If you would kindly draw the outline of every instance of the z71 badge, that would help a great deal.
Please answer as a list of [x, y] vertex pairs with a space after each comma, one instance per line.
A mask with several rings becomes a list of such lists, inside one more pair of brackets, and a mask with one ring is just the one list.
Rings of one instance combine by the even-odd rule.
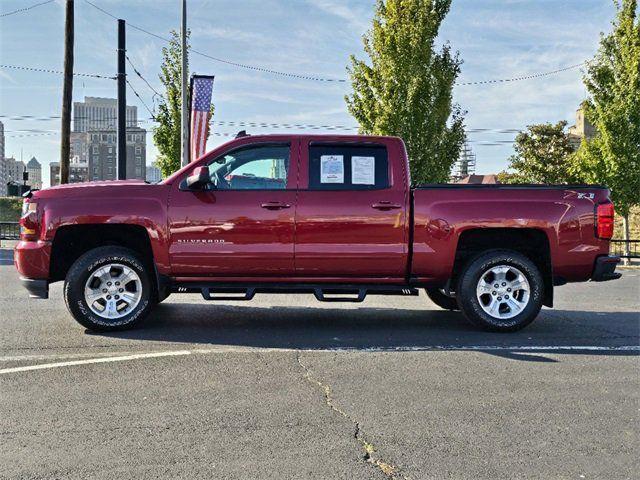
[[577, 198], [580, 199], [586, 199], [593, 200], [596, 194], [592, 193], [578, 192], [577, 194]]

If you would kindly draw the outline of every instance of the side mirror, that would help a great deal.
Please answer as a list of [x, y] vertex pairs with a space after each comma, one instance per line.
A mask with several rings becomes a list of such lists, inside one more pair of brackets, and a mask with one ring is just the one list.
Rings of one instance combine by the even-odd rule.
[[189, 189], [201, 189], [210, 183], [210, 176], [208, 167], [204, 166], [196, 167], [186, 179], [186, 184]]

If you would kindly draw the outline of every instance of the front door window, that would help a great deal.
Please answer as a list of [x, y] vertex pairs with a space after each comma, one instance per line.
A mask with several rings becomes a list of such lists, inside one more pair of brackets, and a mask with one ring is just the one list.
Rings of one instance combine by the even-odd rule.
[[290, 157], [289, 159], [290, 146], [271, 145], [240, 148], [216, 159], [208, 165], [212, 183], [218, 190], [273, 190], [286, 189], [287, 185]]

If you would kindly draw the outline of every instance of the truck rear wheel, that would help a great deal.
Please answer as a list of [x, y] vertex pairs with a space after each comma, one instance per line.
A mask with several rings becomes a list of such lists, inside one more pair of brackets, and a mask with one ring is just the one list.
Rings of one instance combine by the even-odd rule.
[[64, 296], [69, 311], [79, 323], [90, 330], [99, 331], [112, 331], [132, 328], [144, 319], [155, 304], [153, 285], [147, 270], [134, 252], [126, 248], [107, 246], [91, 250], [77, 259], [67, 273], [64, 286]]
[[433, 288], [426, 288], [425, 290], [427, 295], [433, 303], [446, 310], [452, 310], [452, 311], [460, 309], [457, 303], [456, 296], [454, 295], [448, 295], [443, 289]]
[[530, 259], [520, 253], [508, 250], [493, 250], [480, 255], [470, 262], [460, 276], [457, 289], [458, 303], [465, 317], [474, 324], [488, 331], [503, 332], [512, 332], [523, 328], [534, 320], [542, 307], [544, 288], [543, 279], [538, 269]]

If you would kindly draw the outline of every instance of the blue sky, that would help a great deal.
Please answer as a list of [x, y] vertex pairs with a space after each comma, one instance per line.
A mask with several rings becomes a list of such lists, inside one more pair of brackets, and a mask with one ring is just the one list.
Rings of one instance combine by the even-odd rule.
[[[361, 36], [370, 27], [374, 0], [189, 0], [189, 22], [192, 33], [191, 42], [195, 50], [234, 62], [305, 75], [345, 79], [349, 53], [363, 58]], [[440, 42], [449, 41], [464, 61], [460, 82], [518, 77], [562, 68], [591, 58], [597, 50], [600, 32], [608, 32], [615, 12], [610, 0], [455, 0], [441, 31]], [[191, 72], [216, 75], [213, 97], [217, 120], [355, 126], [342, 97], [350, 91], [350, 83], [322, 82], [295, 79], [239, 68], [195, 55], [190, 56]], [[455, 99], [467, 112], [465, 123], [469, 129], [523, 129], [527, 124], [564, 119], [573, 123], [576, 107], [585, 95], [579, 68], [551, 76], [517, 82], [488, 85], [456, 86]], [[6, 126], [6, 156], [36, 156], [45, 166], [43, 173], [48, 184], [48, 163], [59, 157], [59, 121], [18, 121], [5, 118], [20, 115], [46, 116], [59, 115], [62, 91], [62, 75], [0, 68], [0, 119]], [[64, 13], [63, 0], [0, 19], [0, 64], [62, 70]], [[116, 67], [116, 22], [84, 1], [76, 0], [76, 23], [75, 72], [114, 75]], [[92, 0], [95, 4], [137, 26], [163, 36], [180, 25], [180, 0]], [[161, 90], [158, 74], [164, 42], [129, 27], [127, 31], [128, 53], [134, 64], [156, 89]], [[469, 133], [480, 173], [493, 173], [505, 168], [513, 146], [484, 144], [498, 140], [513, 140], [515, 133]], [[116, 84], [110, 80], [74, 77], [74, 102], [86, 96], [116, 97]], [[148, 106], [153, 107], [151, 90], [129, 70], [129, 79]], [[39, 0], [0, 0], [0, 12], [5, 13], [32, 5]], [[129, 89], [127, 103], [139, 106], [139, 119], [151, 116]], [[33, 129], [50, 130], [51, 135], [20, 137]], [[237, 132], [238, 127], [214, 126], [216, 133]], [[228, 138], [212, 135], [207, 146], [211, 148]], [[249, 133], [283, 132], [278, 129], [248, 128]], [[147, 164], [157, 154], [150, 137]]]

